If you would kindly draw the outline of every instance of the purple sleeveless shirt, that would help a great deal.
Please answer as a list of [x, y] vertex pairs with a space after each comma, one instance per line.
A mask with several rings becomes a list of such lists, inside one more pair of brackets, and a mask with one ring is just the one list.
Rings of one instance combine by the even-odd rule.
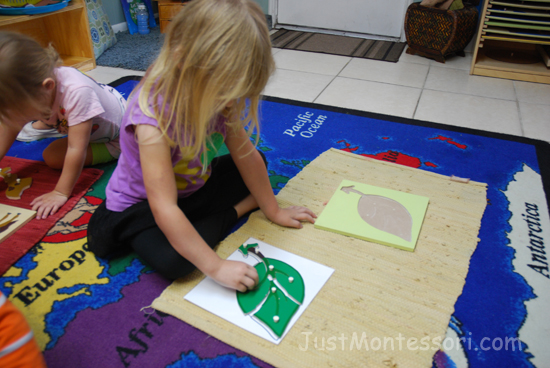
[[[139, 107], [137, 90], [129, 101], [120, 129], [120, 142], [121, 154], [116, 167], [106, 187], [106, 206], [110, 211], [121, 212], [132, 205], [147, 199], [139, 153], [139, 146], [135, 136], [135, 126], [139, 124], [147, 124], [158, 128], [158, 122], [153, 118], [146, 116]], [[202, 187], [210, 176], [211, 172], [210, 164], [216, 153], [222, 145], [226, 135], [225, 117], [219, 116], [215, 123], [214, 132], [211, 136], [214, 148], [208, 148], [207, 157], [208, 169], [202, 174], [201, 154], [191, 160], [182, 160], [180, 149], [176, 147], [171, 149], [171, 156], [179, 197], [187, 197]]]

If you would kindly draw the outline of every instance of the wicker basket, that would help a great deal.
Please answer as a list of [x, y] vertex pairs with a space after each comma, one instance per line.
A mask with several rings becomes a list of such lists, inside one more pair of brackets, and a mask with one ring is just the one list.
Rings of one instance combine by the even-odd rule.
[[418, 3], [413, 3], [408, 8], [405, 19], [405, 30], [408, 46], [407, 53], [412, 55], [416, 54], [433, 59], [439, 62], [445, 63], [445, 57], [454, 54], [464, 56], [464, 49], [473, 37], [477, 28], [478, 12], [476, 8], [471, 5], [459, 10], [444, 10], [422, 6]]

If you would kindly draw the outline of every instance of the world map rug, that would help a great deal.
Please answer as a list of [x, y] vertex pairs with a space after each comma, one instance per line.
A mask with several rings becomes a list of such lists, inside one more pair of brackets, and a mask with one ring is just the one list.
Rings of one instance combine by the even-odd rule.
[[[389, 116], [279, 99], [269, 98], [262, 104], [262, 128], [258, 148], [266, 155], [271, 183], [276, 194], [312, 161], [327, 150], [335, 149], [414, 168], [438, 175], [460, 178], [487, 184], [485, 208], [478, 233], [479, 241], [471, 257], [463, 289], [456, 301], [442, 341], [438, 344], [411, 343], [411, 352], [430, 354], [432, 367], [544, 367], [550, 359], [547, 311], [550, 304], [549, 275], [545, 244], [550, 228], [546, 196], [549, 186], [549, 146], [546, 142]], [[117, 258], [98, 259], [87, 250], [86, 230], [89, 217], [104, 198], [104, 188], [115, 164], [97, 167], [105, 172], [72, 211], [57, 223], [47, 236], [0, 277], [0, 289], [26, 315], [50, 367], [269, 367], [268, 363], [180, 320], [150, 306], [171, 283], [149, 268], [133, 253]], [[352, 336], [340, 335], [329, 341], [325, 335], [310, 336], [309, 347], [320, 354], [330, 354], [333, 349], [350, 348]], [[401, 348], [395, 336], [380, 334], [381, 340], [365, 339], [359, 348], [389, 355], [391, 347], [382, 337], [394, 338], [394, 349]], [[112, 84], [124, 94], [129, 93], [137, 82], [128, 78]], [[363, 332], [358, 327], [355, 337], [360, 343]], [[307, 336], [303, 336], [299, 346], [305, 347]], [[404, 340], [401, 349], [409, 349]]]

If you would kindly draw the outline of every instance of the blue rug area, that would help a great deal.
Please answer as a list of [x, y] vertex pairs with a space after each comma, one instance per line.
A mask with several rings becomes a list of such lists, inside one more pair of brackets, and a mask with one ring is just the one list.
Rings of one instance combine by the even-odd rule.
[[43, 150], [52, 142], [57, 138], [46, 138], [35, 141], [28, 142], [24, 142], [16, 141], [9, 150], [6, 155], [7, 156], [29, 159], [39, 161], [43, 161], [42, 154]]
[[[550, 324], [541, 322], [550, 305], [549, 273], [544, 244], [544, 239], [550, 231], [546, 194], [549, 187], [549, 144], [545, 142], [509, 136], [336, 108], [268, 98], [262, 109], [262, 138], [260, 148], [264, 148], [272, 177], [292, 177], [319, 154], [332, 147], [445, 175], [467, 178], [488, 184], [488, 203], [479, 235], [480, 242], [471, 260], [470, 267], [463, 293], [457, 301], [442, 350], [434, 355], [434, 367], [521, 367], [546, 366], [548, 356], [543, 346], [550, 342], [547, 332]], [[278, 184], [279, 189], [285, 184], [282, 179]]]
[[[550, 341], [547, 313], [550, 306], [549, 272], [544, 242], [550, 231], [550, 221], [546, 194], [550, 186], [550, 146], [547, 142], [432, 123], [268, 97], [262, 104], [261, 138], [258, 147], [266, 155], [271, 183], [275, 193], [319, 154], [331, 148], [335, 148], [448, 176], [454, 175], [488, 184], [487, 198], [488, 202], [479, 234], [480, 242], [471, 259], [470, 268], [462, 294], [458, 299], [448, 328], [447, 337], [434, 352], [433, 367], [545, 367], [550, 359], [547, 347]], [[96, 343], [101, 353], [88, 355], [86, 359], [76, 358], [72, 344], [63, 340], [64, 326], [72, 327], [72, 336], [85, 336], [76, 326], [89, 326], [87, 318], [108, 313], [108, 309], [133, 310], [149, 304], [149, 299], [138, 302], [130, 308], [121, 303], [131, 303], [129, 297], [104, 303], [98, 298], [107, 298], [112, 292], [129, 295], [133, 284], [137, 286], [140, 271], [145, 279], [157, 274], [136, 269], [138, 260], [132, 260], [124, 269], [118, 264], [102, 261], [102, 283], [113, 289], [106, 294], [84, 303], [85, 298], [69, 297], [54, 305], [59, 309], [66, 305], [67, 311], [83, 310], [65, 321], [48, 322], [62, 327], [56, 338], [51, 340], [46, 352], [49, 366], [68, 366], [77, 361], [80, 367], [113, 366], [149, 367], [153, 360], [158, 367], [241, 366], [266, 366], [266, 364], [241, 352], [229, 353], [231, 349], [178, 321], [162, 315], [148, 321], [148, 332], [155, 335], [157, 345], [153, 346], [153, 338], [144, 332], [140, 336], [142, 345], [135, 338], [141, 325], [120, 314], [117, 321], [105, 322], [100, 319], [93, 325], [105, 323], [104, 331], [110, 331], [106, 336], [92, 336], [83, 342], [92, 352]], [[18, 143], [11, 149], [19, 157], [32, 158], [46, 142], [41, 141], [31, 144]], [[11, 298], [22, 289], [23, 281], [15, 282], [13, 277], [0, 277], [0, 289]], [[112, 84], [123, 93], [129, 93], [138, 81], [128, 78]], [[36, 264], [26, 259], [15, 266], [24, 270], [33, 268]], [[173, 339], [190, 333], [185, 343], [175, 343]], [[164, 334], [156, 334], [162, 317]], [[119, 337], [127, 342], [123, 349], [116, 341]], [[206, 348], [206, 339], [214, 344]], [[106, 360], [112, 352], [113, 361]]]
[[488, 203], [479, 235], [480, 242], [472, 258], [464, 290], [457, 302], [442, 349], [434, 357], [434, 367], [528, 367], [546, 364], [548, 356], [543, 346], [549, 342], [548, 323], [540, 324], [549, 306], [549, 272], [545, 254], [544, 235], [550, 231], [546, 194], [549, 187], [549, 144], [545, 142], [400, 118], [290, 101], [268, 98], [262, 109], [262, 138], [260, 148], [264, 148], [272, 177], [292, 177], [319, 154], [333, 147], [370, 157], [393, 162], [448, 176], [454, 175], [488, 184]]

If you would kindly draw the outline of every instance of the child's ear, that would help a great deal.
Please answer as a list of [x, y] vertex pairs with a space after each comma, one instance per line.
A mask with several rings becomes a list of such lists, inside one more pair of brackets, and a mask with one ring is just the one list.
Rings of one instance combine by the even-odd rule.
[[42, 85], [47, 91], [51, 91], [55, 89], [55, 87], [56, 83], [54, 79], [50, 77], [48, 77], [43, 81]]

